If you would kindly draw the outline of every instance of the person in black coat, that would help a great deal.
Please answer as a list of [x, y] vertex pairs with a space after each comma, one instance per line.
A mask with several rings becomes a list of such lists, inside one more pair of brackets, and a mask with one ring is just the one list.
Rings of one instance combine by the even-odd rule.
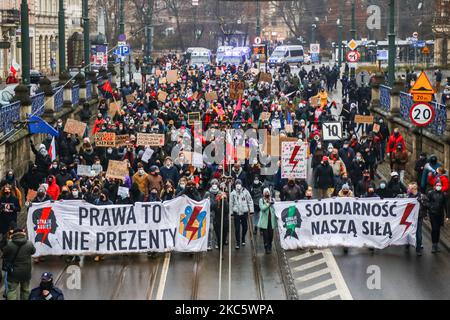
[[11, 224], [12, 223], [17, 224], [17, 215], [20, 211], [20, 207], [19, 200], [15, 197], [12, 194], [11, 188], [8, 186], [4, 186], [2, 189], [2, 194], [3, 194], [0, 198], [0, 234], [2, 235], [2, 239], [5, 238]]
[[28, 194], [28, 190], [34, 190], [36, 191], [39, 187], [40, 183], [45, 180], [46, 177], [38, 172], [37, 167], [34, 163], [31, 162], [29, 168], [29, 169], [25, 175], [20, 179], [20, 185], [24, 190], [24, 195]]
[[32, 290], [29, 297], [29, 300], [64, 300], [64, 295], [62, 291], [58, 288], [54, 286], [53, 281], [53, 275], [49, 272], [42, 273], [40, 285]]
[[328, 157], [324, 156], [320, 165], [315, 169], [313, 182], [316, 189], [318, 189], [318, 198], [321, 199], [327, 198], [331, 195], [328, 190], [334, 187], [334, 176], [332, 167], [329, 165], [329, 161]]
[[445, 220], [449, 221], [449, 213], [447, 210], [447, 202], [448, 200], [446, 194], [442, 190], [442, 186], [441, 182], [437, 182], [433, 190], [429, 191], [427, 195], [428, 201], [428, 212], [430, 219], [432, 229], [431, 233], [432, 241], [432, 253], [436, 253], [440, 251], [438, 246], [440, 239], [440, 230], [443, 225]]
[[74, 138], [70, 133], [65, 133], [59, 137], [58, 140], [58, 145], [57, 150], [59, 157], [60, 161], [69, 164], [73, 163], [74, 157], [74, 156], [77, 152], [76, 146], [80, 144], [77, 134]]
[[401, 195], [407, 193], [407, 189], [405, 185], [400, 181], [399, 174], [396, 172], [392, 172], [391, 175], [391, 179], [388, 184], [387, 187], [388, 198], [395, 198], [399, 195]]
[[382, 199], [389, 198], [389, 194], [390, 195], [388, 188], [387, 190], [387, 182], [383, 180], [382, 180], [379, 185], [379, 186], [375, 191], [378, 196]]
[[171, 157], [166, 157], [164, 162], [164, 166], [160, 167], [160, 172], [164, 182], [169, 180], [173, 181], [174, 184], [177, 185], [179, 180], [180, 176], [178, 169], [173, 165], [173, 161]]
[[37, 167], [38, 172], [46, 177], [48, 174], [49, 168], [51, 163], [51, 159], [45, 147], [45, 145], [41, 144], [38, 151], [35, 147], [32, 140], [31, 139], [29, 140], [32, 152], [35, 154], [35, 163]]
[[414, 170], [417, 174], [417, 176], [416, 180], [419, 186], [421, 185], [422, 177], [425, 166], [427, 163], [427, 154], [423, 152], [420, 155], [419, 159], [416, 161]]

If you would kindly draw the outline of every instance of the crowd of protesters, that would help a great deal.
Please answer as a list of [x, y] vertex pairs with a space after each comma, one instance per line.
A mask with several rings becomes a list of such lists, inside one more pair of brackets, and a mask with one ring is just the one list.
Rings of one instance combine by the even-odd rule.
[[[135, 82], [125, 83], [110, 92], [102, 90], [97, 114], [92, 112], [89, 104], [84, 104], [80, 119], [87, 123], [95, 116], [82, 137], [64, 132], [63, 121], [57, 120], [56, 129], [60, 132], [56, 142], [56, 160], [49, 155], [50, 137], [37, 147], [31, 139], [30, 146], [35, 156], [26, 174], [18, 180], [11, 169], [1, 183], [0, 202], [0, 230], [4, 248], [9, 231], [16, 228], [17, 215], [23, 207], [50, 200], [83, 200], [95, 205], [128, 204], [150, 201], [164, 201], [185, 195], [195, 200], [210, 199], [211, 225], [208, 250], [229, 244], [228, 212], [233, 216], [236, 250], [246, 245], [247, 231], [254, 232], [259, 229], [263, 235], [266, 253], [270, 254], [276, 221], [273, 206], [275, 197], [285, 201], [334, 197], [388, 198], [405, 197], [417, 197], [421, 204], [416, 249], [418, 255], [422, 254], [421, 224], [423, 219], [431, 218], [433, 251], [438, 253], [439, 231], [448, 213], [448, 174], [435, 155], [421, 154], [415, 165], [416, 179], [407, 185], [405, 181], [406, 165], [413, 166], [404, 138], [397, 127], [391, 131], [381, 117], [372, 125], [362, 125], [355, 122], [356, 115], [370, 115], [371, 89], [367, 86], [358, 86], [347, 66], [342, 73], [337, 66], [315, 66], [309, 71], [302, 67], [295, 72], [286, 64], [276, 69], [270, 82], [261, 82], [255, 65], [246, 64], [242, 66], [189, 66], [172, 54], [159, 60], [153, 75], [141, 87]], [[207, 139], [197, 131], [188, 118], [192, 112], [199, 112], [202, 130], [215, 130], [260, 128], [271, 131], [279, 130], [281, 136], [294, 137], [308, 143], [311, 167], [309, 179], [282, 179], [280, 164], [274, 175], [262, 175], [261, 170], [265, 165], [257, 161], [237, 163], [228, 159], [221, 163], [195, 165], [189, 156], [194, 148], [220, 143], [223, 138]], [[127, 144], [119, 147], [99, 147], [95, 145], [94, 135], [100, 132], [113, 132], [119, 135], [130, 135]], [[165, 145], [154, 147], [150, 158], [143, 157], [147, 148], [136, 144], [138, 133], [165, 134]], [[342, 123], [344, 138], [337, 141], [324, 141], [321, 134], [322, 122], [338, 121]], [[126, 161], [129, 173], [122, 179], [112, 179], [105, 176], [110, 160]], [[244, 81], [245, 89], [240, 99], [230, 99], [230, 81]], [[78, 165], [89, 165], [98, 174], [94, 176], [77, 176]], [[377, 168], [386, 161], [392, 171], [389, 177], [380, 177]], [[169, 84], [166, 75], [169, 70], [178, 70], [178, 80]], [[336, 101], [331, 98], [338, 87], [339, 80], [342, 85], [342, 101]], [[109, 104], [122, 101], [122, 108], [112, 115]], [[26, 203], [25, 196], [31, 190], [36, 192], [34, 199]], [[215, 99], [207, 101], [206, 94], [213, 91], [218, 95]], [[128, 187], [128, 194], [119, 193], [119, 187]], [[175, 146], [181, 147], [173, 158], [172, 151]], [[161, 100], [160, 91], [168, 95]]]

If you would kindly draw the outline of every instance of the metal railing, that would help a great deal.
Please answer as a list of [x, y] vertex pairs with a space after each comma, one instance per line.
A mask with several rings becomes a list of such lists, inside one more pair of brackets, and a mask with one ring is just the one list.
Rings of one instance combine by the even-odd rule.
[[44, 114], [45, 108], [44, 104], [45, 102], [45, 96], [44, 92], [41, 92], [31, 97], [32, 105], [32, 114], [35, 115], [40, 116]]
[[10, 104], [1, 107], [0, 112], [0, 128], [1, 130], [5, 135], [10, 133], [10, 132], [14, 130], [14, 122], [20, 120], [20, 114], [21, 102], [17, 101]]
[[391, 92], [392, 88], [389, 87], [384, 85], [381, 85], [380, 88], [380, 105], [383, 110], [387, 112], [389, 112], [391, 108]]
[[[445, 132], [446, 128], [447, 117], [447, 113], [446, 106], [435, 101], [430, 103], [435, 111], [435, 117], [432, 123], [424, 129], [438, 136], [442, 136]], [[411, 122], [410, 117], [410, 112], [411, 108], [414, 104], [413, 98], [411, 94], [402, 92], [400, 94], [400, 115], [403, 120], [407, 122]]]
[[73, 85], [72, 90], [72, 105], [73, 107], [77, 107], [79, 103], [80, 87], [77, 83], [76, 85]]

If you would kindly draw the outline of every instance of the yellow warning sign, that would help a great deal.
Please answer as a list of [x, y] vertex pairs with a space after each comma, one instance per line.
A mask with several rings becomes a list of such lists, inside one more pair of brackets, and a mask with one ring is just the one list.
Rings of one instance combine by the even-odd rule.
[[434, 94], [435, 92], [432, 85], [425, 72], [422, 72], [421, 74], [410, 91], [411, 94]]

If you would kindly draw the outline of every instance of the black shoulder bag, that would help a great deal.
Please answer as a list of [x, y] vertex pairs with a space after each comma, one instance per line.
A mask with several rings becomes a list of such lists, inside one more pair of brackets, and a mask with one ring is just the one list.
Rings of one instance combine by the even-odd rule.
[[17, 249], [13, 258], [11, 261], [4, 261], [3, 270], [8, 274], [12, 274], [14, 271], [14, 264], [20, 250], [23, 245], [24, 244], [20, 244]]

